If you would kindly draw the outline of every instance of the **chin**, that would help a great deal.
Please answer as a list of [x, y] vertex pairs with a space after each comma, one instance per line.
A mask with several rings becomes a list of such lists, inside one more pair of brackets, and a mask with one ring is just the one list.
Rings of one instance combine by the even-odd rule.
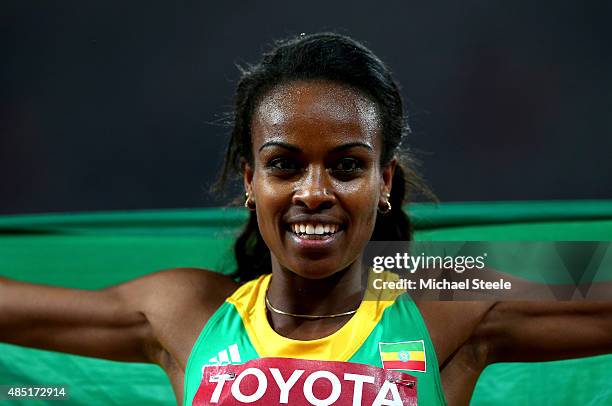
[[291, 272], [305, 279], [322, 279], [330, 277], [346, 269], [350, 265], [342, 265], [335, 261], [331, 261], [327, 258], [318, 260], [308, 259], [301, 260], [292, 266], [287, 267]]
[[336, 272], [330, 271], [332, 272], [322, 272], [319, 270], [313, 270], [315, 269], [309, 270], [299, 269], [297, 270], [292, 270], [290, 271], [304, 279], [319, 280], [324, 279], [333, 275]]

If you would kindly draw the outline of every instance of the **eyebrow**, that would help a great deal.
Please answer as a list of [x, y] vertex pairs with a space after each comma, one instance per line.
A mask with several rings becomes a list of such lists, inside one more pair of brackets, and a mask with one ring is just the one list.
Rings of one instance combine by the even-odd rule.
[[[258, 151], [261, 152], [264, 148], [271, 147], [275, 146], [283, 148], [293, 152], [303, 152], [300, 148], [294, 145], [288, 143], [277, 141], [270, 141], [265, 143], [260, 147]], [[349, 142], [333, 148], [331, 152], [338, 152], [352, 148], [357, 147], [361, 147], [366, 149], [370, 151], [374, 151], [371, 145], [363, 142]]]

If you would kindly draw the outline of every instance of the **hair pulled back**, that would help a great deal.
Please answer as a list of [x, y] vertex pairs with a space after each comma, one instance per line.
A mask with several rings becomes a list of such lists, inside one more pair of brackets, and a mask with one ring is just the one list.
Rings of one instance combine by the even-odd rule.
[[[399, 159], [392, 181], [390, 201], [393, 209], [388, 214], [378, 215], [371, 240], [390, 241], [411, 240], [412, 230], [410, 219], [402, 208], [416, 190], [432, 196], [413, 168], [414, 162], [406, 148], [400, 149], [404, 136], [409, 132], [404, 113], [402, 99], [397, 85], [385, 64], [365, 46], [348, 37], [333, 33], [316, 33], [278, 41], [270, 52], [265, 53], [258, 64], [241, 69], [242, 74], [235, 95], [235, 107], [231, 137], [217, 186], [221, 188], [233, 176], [241, 177], [244, 163], [253, 164], [251, 129], [252, 115], [259, 101], [273, 88], [281, 84], [298, 80], [329, 80], [354, 88], [376, 103], [380, 120], [382, 139], [381, 165], [386, 166], [394, 158]], [[249, 221], [235, 243], [234, 252], [238, 268], [233, 276], [239, 281], [243, 282], [271, 272], [270, 252], [259, 231], [255, 212], [250, 212]]]

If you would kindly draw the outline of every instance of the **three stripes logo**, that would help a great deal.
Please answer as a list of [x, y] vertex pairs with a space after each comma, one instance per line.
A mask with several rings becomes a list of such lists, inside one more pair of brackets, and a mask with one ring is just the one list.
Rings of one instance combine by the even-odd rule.
[[237, 344], [232, 344], [226, 349], [220, 351], [216, 357], [213, 357], [208, 360], [208, 365], [216, 365], [216, 366], [232, 364], [237, 364], [241, 363], [241, 359]]

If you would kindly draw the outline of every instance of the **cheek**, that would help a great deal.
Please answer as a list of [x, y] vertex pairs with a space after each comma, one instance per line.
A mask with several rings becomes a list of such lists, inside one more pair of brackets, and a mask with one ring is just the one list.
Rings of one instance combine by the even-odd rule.
[[253, 181], [256, 200], [258, 225], [262, 234], [267, 243], [269, 238], [268, 234], [275, 231], [278, 226], [280, 220], [280, 216], [290, 200], [290, 190], [284, 185], [279, 185], [261, 176]]
[[261, 175], [255, 183], [255, 192], [258, 200], [261, 201], [267, 211], [284, 207], [291, 202], [291, 197], [292, 189], [291, 185], [286, 182], [279, 182], [274, 179]]
[[353, 222], [357, 224], [368, 226], [373, 225], [376, 219], [376, 213], [378, 206], [378, 202], [379, 184], [372, 179], [368, 179], [358, 182], [349, 182], [338, 186], [339, 196], [344, 203], [345, 208], [349, 211]]

